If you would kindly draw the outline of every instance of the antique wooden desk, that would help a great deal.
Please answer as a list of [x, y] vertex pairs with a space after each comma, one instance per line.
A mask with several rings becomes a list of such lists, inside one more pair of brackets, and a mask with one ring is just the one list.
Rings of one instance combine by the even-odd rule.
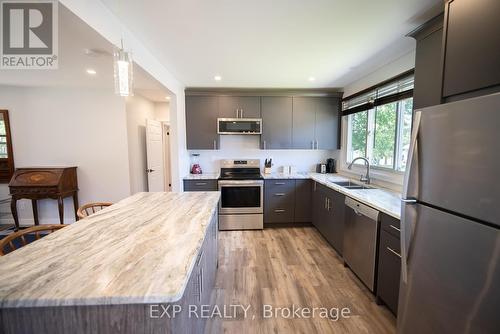
[[78, 190], [76, 167], [34, 167], [32, 168], [17, 168], [9, 184], [10, 193], [12, 197], [11, 204], [11, 209], [17, 230], [19, 227], [19, 222], [17, 210], [17, 201], [20, 199], [31, 199], [32, 201], [34, 220], [35, 225], [39, 225], [38, 215], [37, 200], [50, 198], [58, 200], [58, 207], [60, 222], [62, 225], [64, 221], [64, 208], [63, 199], [72, 195], [73, 199], [75, 212], [75, 219], [78, 219], [76, 212], [78, 208], [78, 198], [77, 194]]

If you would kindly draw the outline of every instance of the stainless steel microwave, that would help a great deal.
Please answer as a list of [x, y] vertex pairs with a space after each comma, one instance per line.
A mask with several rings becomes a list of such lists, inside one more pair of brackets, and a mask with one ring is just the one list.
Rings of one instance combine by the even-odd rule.
[[262, 119], [258, 118], [218, 118], [217, 123], [217, 134], [235, 134], [254, 135], [262, 133]]

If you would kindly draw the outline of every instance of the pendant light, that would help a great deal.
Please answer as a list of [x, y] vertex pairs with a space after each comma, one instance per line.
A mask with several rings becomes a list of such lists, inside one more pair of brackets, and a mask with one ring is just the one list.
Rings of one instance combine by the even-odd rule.
[[131, 52], [125, 51], [123, 45], [123, 38], [121, 41], [121, 48], [114, 51], [114, 71], [115, 93], [120, 96], [133, 96], [133, 63], [132, 56]]

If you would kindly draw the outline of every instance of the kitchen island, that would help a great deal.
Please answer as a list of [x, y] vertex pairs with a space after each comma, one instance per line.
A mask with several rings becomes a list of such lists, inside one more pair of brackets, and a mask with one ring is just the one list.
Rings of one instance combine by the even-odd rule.
[[[217, 211], [220, 194], [216, 192], [198, 192], [194, 193], [139, 193], [123, 200], [93, 215], [0, 258], [0, 333], [142, 333], [199, 332], [204, 326], [203, 319], [189, 318], [188, 305], [209, 304], [211, 290], [214, 284], [217, 264]], [[174, 317], [161, 311], [169, 306], [176, 305], [183, 310]]]

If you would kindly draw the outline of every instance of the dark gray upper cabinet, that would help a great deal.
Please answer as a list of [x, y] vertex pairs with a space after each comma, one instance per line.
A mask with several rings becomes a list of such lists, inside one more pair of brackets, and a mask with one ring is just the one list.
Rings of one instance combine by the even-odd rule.
[[219, 117], [224, 118], [261, 118], [261, 114], [260, 97], [256, 96], [219, 96]]
[[[443, 68], [443, 97], [449, 97], [454, 95], [463, 94], [494, 86], [500, 85], [500, 22], [498, 18], [500, 11], [500, 0], [452, 0], [447, 2], [445, 13], [445, 44]], [[483, 95], [479, 91], [477, 95]]]
[[298, 149], [323, 149], [330, 150], [338, 148], [339, 111], [340, 109], [339, 99], [334, 97], [293, 97], [293, 129], [292, 133], [293, 137], [293, 148]]
[[186, 131], [187, 149], [219, 149], [219, 144], [217, 130], [218, 106], [218, 96], [186, 96]]
[[414, 84], [413, 103], [414, 109], [418, 109], [430, 106], [441, 104], [441, 58], [443, 27], [443, 15], [440, 15], [425, 24], [410, 35], [416, 39], [416, 48], [415, 65]]
[[294, 149], [315, 149], [315, 138], [316, 116], [317, 102], [315, 97], [293, 97], [293, 135], [292, 144]]
[[321, 97], [316, 99], [317, 104], [316, 113], [316, 122], [315, 131], [316, 149], [330, 150], [339, 149], [339, 127], [340, 99], [333, 97]]
[[270, 97], [266, 96], [261, 98], [262, 125], [261, 146], [262, 149], [287, 149], [292, 148], [292, 97]]

